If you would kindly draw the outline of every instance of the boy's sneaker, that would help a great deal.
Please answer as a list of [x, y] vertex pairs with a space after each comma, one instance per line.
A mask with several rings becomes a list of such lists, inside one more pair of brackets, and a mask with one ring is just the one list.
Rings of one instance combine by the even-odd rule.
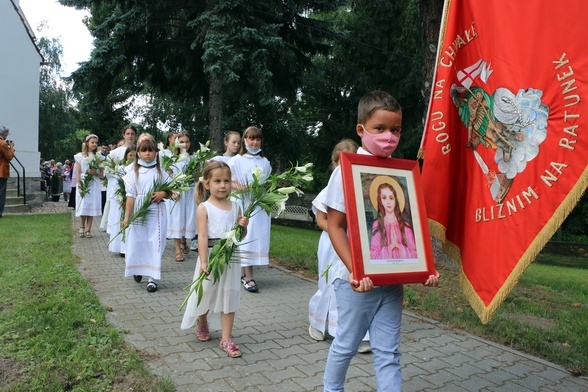
[[369, 353], [371, 352], [371, 348], [370, 343], [369, 341], [362, 341], [359, 346], [358, 349], [358, 353]]
[[149, 282], [147, 286], [147, 291], [151, 293], [157, 291], [157, 284], [154, 282]]
[[195, 251], [198, 249], [198, 241], [197, 239], [193, 239], [191, 242], [190, 250]]
[[325, 337], [323, 333], [319, 330], [311, 326], [309, 326], [309, 334], [311, 338], [317, 341], [324, 341], [325, 339]]

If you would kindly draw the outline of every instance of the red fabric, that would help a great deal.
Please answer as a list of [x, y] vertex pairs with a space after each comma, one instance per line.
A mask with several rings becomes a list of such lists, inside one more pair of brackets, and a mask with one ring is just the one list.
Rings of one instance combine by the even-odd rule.
[[10, 148], [4, 140], [0, 139], [0, 178], [10, 178], [10, 161], [13, 159], [15, 150]]
[[[585, 0], [543, 1], [507, 1], [447, 0], [445, 7], [444, 20], [446, 29], [442, 29], [436, 72], [423, 142], [424, 156], [422, 179], [427, 211], [433, 234], [445, 240], [462, 266], [462, 287], [482, 321], [487, 322], [528, 265], [549, 239], [586, 189], [588, 153], [588, 58], [585, 42], [588, 37], [588, 25], [583, 19], [588, 13], [588, 4]], [[468, 89], [463, 89], [464, 77], [458, 78], [458, 71], [472, 75], [471, 67], [483, 59], [486, 70], [476, 75]], [[489, 184], [498, 189], [500, 177], [506, 169], [507, 178], [502, 179], [507, 191], [502, 198]], [[452, 100], [452, 83], [459, 87]], [[468, 125], [472, 136], [468, 139]]]

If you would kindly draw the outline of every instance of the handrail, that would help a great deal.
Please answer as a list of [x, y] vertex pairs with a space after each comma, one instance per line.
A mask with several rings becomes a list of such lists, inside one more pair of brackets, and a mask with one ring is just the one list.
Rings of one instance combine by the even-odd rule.
[[[18, 163], [22, 169], [22, 175], [23, 179], [22, 188], [23, 204], [27, 205], [26, 204], [26, 172], [25, 168], [16, 156], [15, 154], [13, 157]], [[18, 170], [10, 160], [10, 164], [17, 174], [17, 190], [19, 198], [21, 196], [20, 183], [20, 174]]]

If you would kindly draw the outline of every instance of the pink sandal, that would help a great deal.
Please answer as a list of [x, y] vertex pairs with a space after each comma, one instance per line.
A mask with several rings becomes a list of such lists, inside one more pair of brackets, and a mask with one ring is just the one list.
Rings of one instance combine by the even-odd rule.
[[208, 323], [206, 322], [202, 324], [198, 322], [197, 321], [197, 325], [196, 336], [197, 340], [203, 342], [208, 341], [210, 338], [210, 334], [209, 330]]
[[238, 345], [235, 343], [229, 338], [230, 339], [225, 339], [220, 341], [220, 349], [224, 351], [228, 354], [229, 357], [233, 358], [237, 358], [241, 357], [242, 354], [240, 350]]

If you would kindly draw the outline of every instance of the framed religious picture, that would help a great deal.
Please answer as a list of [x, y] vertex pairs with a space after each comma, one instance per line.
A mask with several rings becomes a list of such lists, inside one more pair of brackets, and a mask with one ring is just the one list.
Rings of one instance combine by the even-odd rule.
[[431, 274], [435, 273], [434, 261], [427, 219], [420, 181], [419, 165], [417, 161], [392, 158], [383, 158], [367, 155], [348, 153], [341, 153], [340, 158], [344, 190], [347, 225], [354, 277], [359, 280], [366, 276], [371, 278], [375, 285], [382, 285], [425, 282]]

